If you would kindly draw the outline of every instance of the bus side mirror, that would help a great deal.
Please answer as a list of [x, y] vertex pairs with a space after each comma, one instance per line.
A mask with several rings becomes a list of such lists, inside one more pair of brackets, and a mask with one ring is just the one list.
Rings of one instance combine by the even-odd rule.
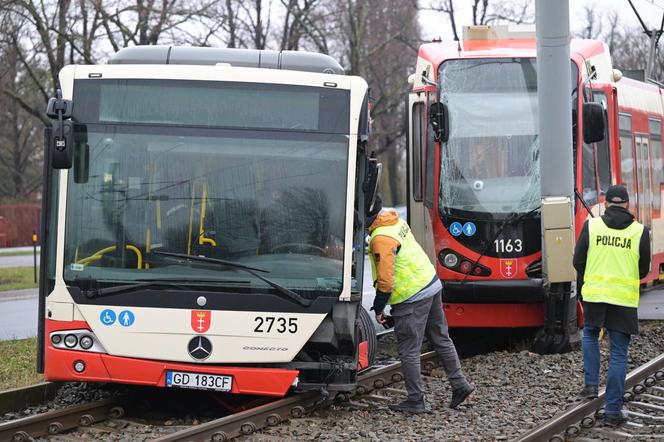
[[370, 212], [376, 200], [378, 193], [378, 188], [382, 172], [382, 164], [375, 158], [369, 158], [367, 161], [367, 169], [364, 182], [363, 183], [362, 188], [364, 192], [365, 200], [365, 214]]
[[51, 165], [55, 169], [68, 169], [72, 167], [73, 142], [73, 122], [70, 120], [64, 120], [62, 121], [54, 120], [52, 126], [50, 144]]
[[71, 119], [73, 107], [72, 101], [63, 99], [61, 91], [57, 89], [55, 98], [51, 98], [48, 103], [46, 112], [47, 116], [53, 120], [50, 134], [49, 147], [52, 167], [56, 169], [68, 169], [72, 167], [72, 159], [74, 147], [74, 125]]
[[449, 113], [446, 104], [438, 102], [432, 103], [429, 108], [429, 121], [434, 132], [435, 141], [440, 142], [447, 142], [449, 138]]
[[605, 135], [604, 112], [602, 104], [598, 103], [583, 103], [583, 137], [584, 143], [588, 144], [602, 141]]

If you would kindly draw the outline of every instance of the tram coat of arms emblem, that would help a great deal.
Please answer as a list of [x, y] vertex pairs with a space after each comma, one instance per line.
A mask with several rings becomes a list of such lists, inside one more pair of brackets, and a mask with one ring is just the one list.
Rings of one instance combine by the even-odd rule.
[[193, 330], [197, 333], [204, 333], [209, 330], [211, 323], [211, 311], [201, 310], [191, 310], [191, 325]]
[[516, 261], [513, 259], [500, 259], [500, 271], [502, 276], [506, 278], [513, 278], [516, 273]]

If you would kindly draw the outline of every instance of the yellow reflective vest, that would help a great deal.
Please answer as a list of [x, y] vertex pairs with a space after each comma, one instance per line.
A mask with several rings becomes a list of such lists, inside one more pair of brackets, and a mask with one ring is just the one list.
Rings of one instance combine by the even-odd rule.
[[427, 255], [415, 239], [408, 224], [401, 219], [394, 225], [376, 227], [370, 234], [369, 253], [372, 269], [373, 280], [376, 281], [376, 266], [371, 248], [371, 241], [377, 236], [382, 235], [395, 239], [400, 245], [400, 249], [395, 258], [394, 288], [388, 302], [391, 305], [400, 303], [407, 300], [428, 285], [436, 275], [435, 267], [431, 263]]
[[640, 284], [639, 271], [639, 244], [644, 230], [643, 225], [635, 221], [629, 226], [623, 230], [609, 228], [600, 217], [588, 220], [589, 238], [589, 244], [585, 272], [583, 276], [584, 283], [582, 289], [582, 295], [585, 302], [605, 303], [628, 307], [638, 307], [639, 303]]

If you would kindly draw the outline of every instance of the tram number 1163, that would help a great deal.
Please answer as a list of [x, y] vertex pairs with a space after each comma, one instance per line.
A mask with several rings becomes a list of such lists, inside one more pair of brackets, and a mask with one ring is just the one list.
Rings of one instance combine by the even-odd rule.
[[523, 241], [520, 239], [511, 240], [513, 239], [498, 239], [494, 241], [495, 249], [496, 253], [504, 253], [521, 252], [523, 249], [522, 244], [523, 246]]

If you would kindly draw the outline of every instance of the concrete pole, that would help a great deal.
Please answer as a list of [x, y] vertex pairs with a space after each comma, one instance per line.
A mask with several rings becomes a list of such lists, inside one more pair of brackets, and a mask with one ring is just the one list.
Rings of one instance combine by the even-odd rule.
[[539, 119], [540, 169], [542, 198], [551, 196], [560, 197], [568, 196], [574, 202], [573, 190], [574, 186], [573, 179], [571, 103], [571, 78], [569, 8], [569, 0], [536, 0], [536, 22]]

